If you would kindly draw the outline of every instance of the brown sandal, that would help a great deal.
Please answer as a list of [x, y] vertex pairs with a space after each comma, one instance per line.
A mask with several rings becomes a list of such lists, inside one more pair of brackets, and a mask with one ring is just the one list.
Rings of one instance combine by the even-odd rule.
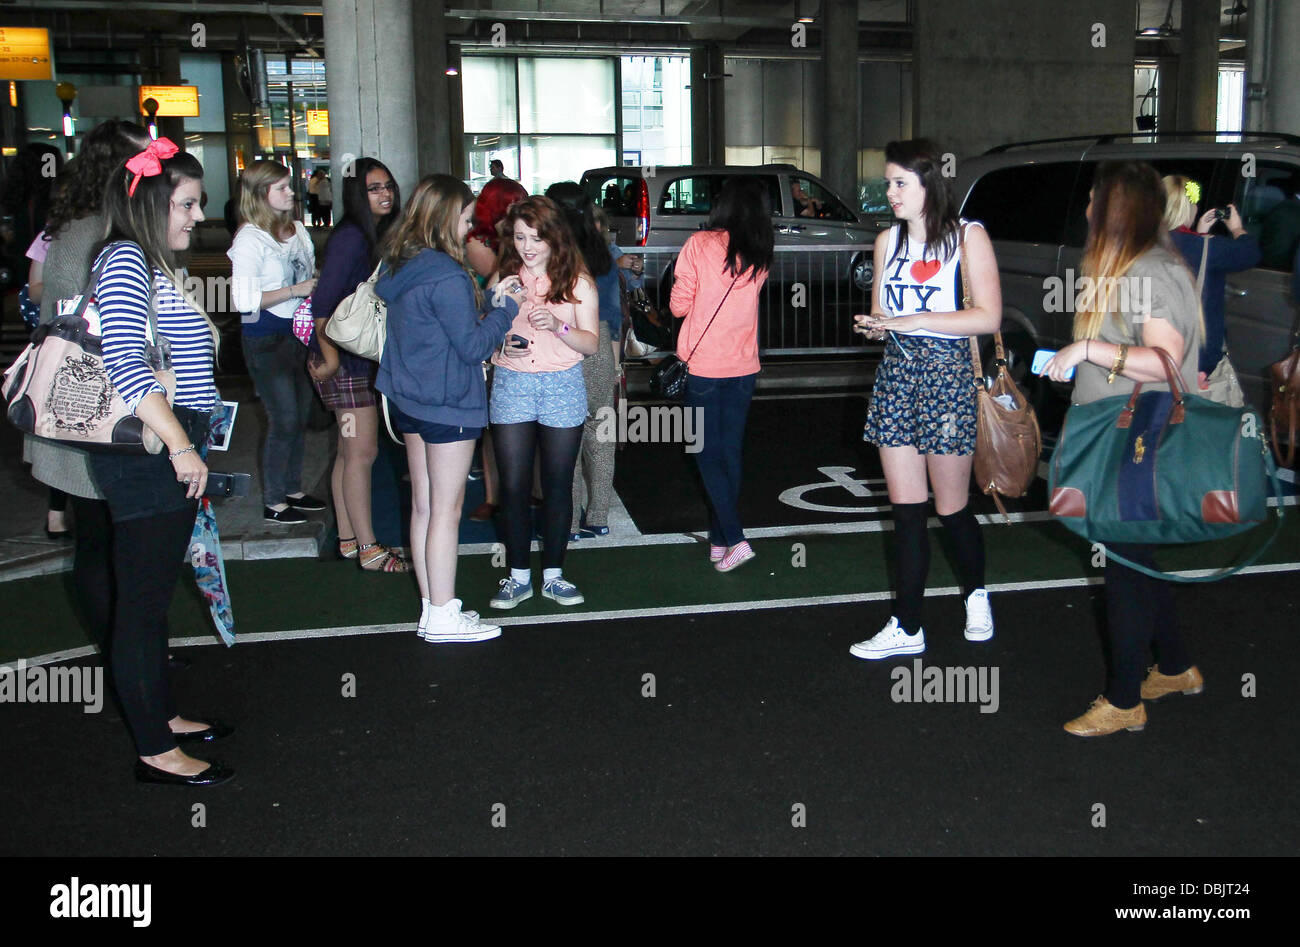
[[359, 565], [363, 571], [375, 571], [389, 573], [408, 573], [411, 565], [390, 549], [376, 542], [376, 543], [358, 546], [358, 553]]

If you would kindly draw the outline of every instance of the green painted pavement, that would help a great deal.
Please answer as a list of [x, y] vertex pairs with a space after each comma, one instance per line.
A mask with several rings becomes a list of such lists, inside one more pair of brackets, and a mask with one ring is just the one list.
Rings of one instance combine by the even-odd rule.
[[[520, 617], [722, 604], [883, 592], [890, 588], [887, 567], [888, 532], [784, 537], [754, 541], [757, 558], [730, 574], [718, 574], [707, 561], [707, 547], [703, 542], [611, 548], [569, 548], [565, 573], [585, 594], [586, 604], [568, 610], [538, 595], [509, 612], [490, 614]], [[227, 563], [238, 634], [413, 622], [419, 613], [414, 576], [362, 573], [353, 563], [286, 559]], [[86, 646], [88, 639], [73, 610], [71, 573], [3, 583], [5, 630], [0, 637], [0, 662]], [[1089, 545], [1052, 522], [984, 527], [990, 585], [1097, 577]], [[1163, 551], [1160, 563], [1167, 569], [1219, 568], [1232, 563], [1261, 540], [1257, 532], [1215, 544], [1175, 547]], [[505, 570], [493, 567], [489, 555], [461, 556], [457, 584], [466, 606], [489, 614], [488, 601]], [[211, 621], [186, 569], [168, 617], [173, 638], [213, 634]], [[1293, 509], [1279, 537], [1260, 564], [1300, 561], [1300, 518]], [[957, 584], [943, 551], [943, 531], [935, 529], [930, 586], [938, 588]], [[534, 588], [540, 590], [540, 568], [534, 555]]]

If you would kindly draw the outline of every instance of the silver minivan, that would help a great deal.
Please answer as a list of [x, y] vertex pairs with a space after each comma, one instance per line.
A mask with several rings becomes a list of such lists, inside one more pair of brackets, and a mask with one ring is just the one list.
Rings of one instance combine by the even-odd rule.
[[1228, 276], [1225, 315], [1227, 346], [1249, 400], [1258, 408], [1267, 408], [1264, 376], [1268, 366], [1289, 350], [1289, 335], [1300, 301], [1292, 298], [1291, 288], [1300, 232], [1300, 137], [1282, 133], [1159, 133], [1152, 142], [1133, 141], [1134, 135], [1093, 136], [1000, 146], [958, 165], [957, 192], [964, 217], [983, 221], [993, 241], [1001, 275], [1004, 309], [1003, 333], [1013, 374], [1024, 379], [1035, 348], [1059, 348], [1071, 339], [1073, 311], [1048, 304], [1054, 289], [1074, 298], [1069, 279], [1077, 277], [1087, 229], [1085, 211], [1096, 166], [1104, 160], [1136, 160], [1152, 164], [1161, 175], [1184, 174], [1202, 185], [1201, 211], [1236, 204], [1248, 232], [1259, 238], [1265, 255], [1259, 267]]
[[[817, 178], [786, 163], [754, 166], [707, 166], [609, 167], [590, 170], [582, 175], [581, 183], [589, 197], [602, 208], [617, 232], [617, 240], [622, 247], [680, 248], [691, 234], [704, 226], [717, 193], [727, 178], [742, 176], [756, 179], [768, 193], [778, 247], [850, 247], [867, 248], [851, 257], [851, 265], [842, 276], [861, 290], [869, 290], [872, 278], [870, 246], [878, 229], [871, 219], [859, 214]], [[794, 275], [775, 267], [773, 277], [782, 278]], [[778, 264], [793, 257], [778, 253]]]

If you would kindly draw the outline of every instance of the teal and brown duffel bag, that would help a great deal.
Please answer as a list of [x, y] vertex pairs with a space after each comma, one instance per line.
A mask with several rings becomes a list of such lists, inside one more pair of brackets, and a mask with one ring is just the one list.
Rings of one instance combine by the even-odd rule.
[[1148, 544], [1192, 543], [1225, 538], [1261, 525], [1269, 518], [1268, 484], [1271, 477], [1278, 498], [1273, 535], [1251, 559], [1230, 570], [1195, 579], [1147, 570], [1116, 556], [1125, 565], [1161, 577], [1184, 581], [1202, 581], [1229, 575], [1255, 562], [1276, 536], [1285, 512], [1275, 466], [1265, 444], [1263, 419], [1250, 408], [1235, 408], [1184, 392], [1175, 363], [1166, 351], [1156, 348], [1165, 364], [1170, 391], [1145, 391], [1138, 383], [1131, 394], [1070, 407], [1049, 466], [1050, 512], [1069, 529], [1093, 542]]

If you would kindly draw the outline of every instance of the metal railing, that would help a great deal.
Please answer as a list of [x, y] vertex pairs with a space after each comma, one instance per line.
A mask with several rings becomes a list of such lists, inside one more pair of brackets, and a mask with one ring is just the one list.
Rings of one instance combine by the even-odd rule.
[[[777, 246], [769, 277], [761, 292], [759, 311], [759, 347], [761, 356], [849, 354], [880, 348], [853, 331], [853, 314], [871, 312], [870, 270], [871, 246], [827, 245]], [[679, 248], [636, 247], [623, 249], [625, 253], [644, 256], [645, 290], [660, 313], [668, 316], [672, 269]]]

